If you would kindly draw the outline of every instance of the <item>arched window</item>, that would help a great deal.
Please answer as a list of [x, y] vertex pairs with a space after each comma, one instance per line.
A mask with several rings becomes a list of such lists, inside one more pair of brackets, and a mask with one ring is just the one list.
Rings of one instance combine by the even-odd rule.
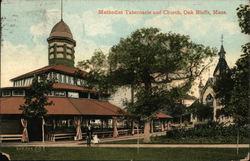
[[208, 94], [206, 98], [206, 104], [210, 106], [213, 106], [213, 101], [214, 99], [212, 95], [210, 94]]

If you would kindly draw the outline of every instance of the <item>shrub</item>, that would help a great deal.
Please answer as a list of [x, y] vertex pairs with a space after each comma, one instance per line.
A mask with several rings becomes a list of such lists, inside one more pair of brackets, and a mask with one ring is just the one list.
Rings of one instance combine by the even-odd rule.
[[236, 137], [237, 135], [237, 128], [239, 128], [239, 131], [240, 137], [248, 137], [248, 129], [245, 127], [236, 127], [235, 125], [225, 126], [222, 124], [217, 123], [213, 122], [210, 122], [206, 124], [196, 125], [194, 128], [190, 129], [177, 129], [170, 131], [167, 132], [166, 137], [169, 138], [186, 138], [213, 137]]

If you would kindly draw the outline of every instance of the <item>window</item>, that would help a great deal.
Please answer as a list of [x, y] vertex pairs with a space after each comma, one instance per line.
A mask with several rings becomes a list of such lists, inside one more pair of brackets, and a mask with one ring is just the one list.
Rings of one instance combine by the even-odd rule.
[[20, 86], [24, 86], [24, 80], [20, 80], [20, 84], [21, 82]]
[[28, 86], [31, 85], [32, 81], [32, 78], [28, 78], [24, 80], [26, 81], [25, 82], [24, 86]]
[[210, 106], [213, 106], [213, 100], [214, 100], [212, 95], [210, 93], [206, 98], [206, 104]]
[[69, 82], [69, 76], [66, 75], [65, 78], [66, 81], [65, 82], [67, 85]]
[[64, 83], [67, 83], [66, 75], [62, 75], [64, 76], [63, 78], [64, 80], [63, 79]]
[[25, 95], [25, 91], [23, 90], [13, 90], [12, 93], [13, 96], [24, 96]]
[[79, 98], [88, 98], [88, 92], [80, 92], [79, 94]]
[[54, 72], [52, 72], [52, 77], [53, 79], [57, 79], [57, 76], [56, 78], [57, 74]]
[[9, 90], [6, 90], [2, 91], [2, 96], [11, 96], [11, 91]]
[[56, 74], [56, 79], [58, 83], [59, 81], [59, 74], [58, 73], [54, 73]]
[[79, 93], [77, 92], [68, 92], [68, 97], [77, 98], [79, 98]]
[[70, 77], [71, 81], [71, 84], [74, 85], [75, 83], [74, 77]]
[[83, 86], [85, 85], [85, 81], [82, 79], [80, 79], [80, 85]]
[[54, 91], [52, 91], [47, 95], [50, 96], [54, 96]]
[[65, 79], [65, 75], [61, 74], [61, 83], [65, 83], [66, 82]]
[[81, 85], [79, 77], [76, 82], [76, 85]]
[[59, 76], [58, 81], [60, 83], [62, 83], [62, 75], [61, 74], [57, 74], [59, 75], [58, 78]]
[[73, 77], [70, 77], [69, 75], [69, 82], [67, 83], [72, 84], [73, 84]]
[[99, 99], [99, 95], [96, 93], [90, 93], [90, 98], [93, 99]]
[[66, 92], [64, 91], [54, 91], [54, 96], [62, 97], [66, 97]]

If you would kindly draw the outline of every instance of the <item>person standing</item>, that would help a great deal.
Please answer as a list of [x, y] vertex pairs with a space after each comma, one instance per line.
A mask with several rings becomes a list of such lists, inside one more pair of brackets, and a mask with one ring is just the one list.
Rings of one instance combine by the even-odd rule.
[[86, 138], [87, 142], [87, 146], [89, 146], [90, 148], [91, 144], [92, 136], [93, 132], [91, 126], [89, 125], [87, 129], [87, 133], [85, 134], [87, 134]]

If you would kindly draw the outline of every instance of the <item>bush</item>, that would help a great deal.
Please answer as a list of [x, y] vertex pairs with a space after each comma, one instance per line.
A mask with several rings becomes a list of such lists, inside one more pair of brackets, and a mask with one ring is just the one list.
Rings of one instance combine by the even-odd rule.
[[245, 127], [236, 127], [235, 125], [225, 126], [223, 124], [219, 124], [214, 122], [208, 122], [210, 123], [200, 125], [196, 125], [194, 128], [190, 129], [177, 129], [170, 131], [167, 132], [166, 137], [169, 138], [177, 138], [175, 139], [182, 138], [190, 138], [209, 137], [236, 137], [237, 135], [237, 128], [239, 128], [239, 131], [240, 137], [248, 137], [248, 129]]

